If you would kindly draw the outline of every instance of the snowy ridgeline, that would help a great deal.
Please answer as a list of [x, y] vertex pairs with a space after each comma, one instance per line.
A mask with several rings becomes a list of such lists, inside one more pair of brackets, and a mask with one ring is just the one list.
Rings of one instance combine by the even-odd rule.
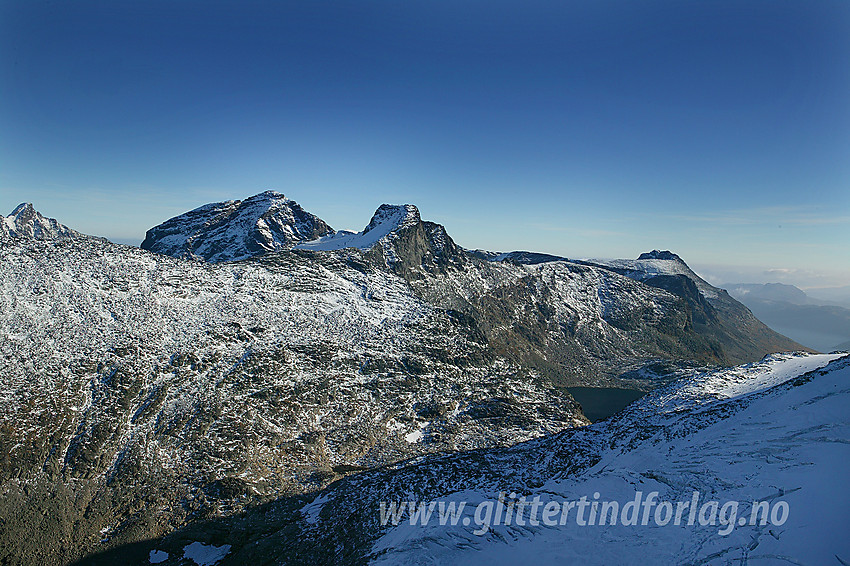
[[401, 229], [412, 226], [420, 222], [420, 215], [418, 209], [412, 205], [388, 205], [384, 204], [379, 207], [367, 227], [362, 232], [342, 231], [313, 240], [296, 244], [296, 249], [322, 250], [326, 251], [353, 248], [364, 250], [369, 249], [383, 240], [391, 237], [396, 232]]
[[[455, 526], [438, 524], [437, 511], [425, 527], [419, 514], [411, 526], [409, 510], [401, 515], [399, 525], [383, 531], [368, 552], [376, 564], [515, 564], [532, 558], [536, 564], [850, 564], [850, 539], [845, 535], [850, 513], [846, 472], [850, 463], [850, 358], [837, 355], [772, 355], [759, 363], [687, 378], [648, 395], [613, 420], [565, 434], [556, 442], [536, 441], [497, 453], [509, 481], [482, 481], [471, 474], [465, 479], [444, 481], [444, 487], [428, 491], [426, 501], [467, 503]], [[578, 473], [555, 473], [559, 451], [572, 451], [575, 457], [590, 447], [594, 458]], [[503, 504], [500, 525], [494, 525], [493, 510], [500, 498], [507, 504], [523, 496], [528, 503], [521, 526], [514, 518], [507, 527]], [[623, 524], [623, 508], [637, 497], [654, 499], [643, 526], [644, 506], [637, 506], [636, 524]], [[674, 516], [678, 502], [691, 502], [699, 494], [693, 513], [685, 506], [678, 526]], [[592, 502], [618, 502], [619, 510], [608, 504], [604, 525], [598, 507], [590, 512]], [[389, 496], [423, 501], [413, 480], [408, 492]], [[767, 502], [766, 525], [762, 525], [762, 508], [751, 522], [753, 502]], [[560, 505], [554, 519], [543, 521], [546, 504]], [[565, 502], [577, 502], [565, 521], [561, 519]], [[536, 525], [530, 523], [530, 503], [537, 500]], [[320, 519], [321, 507], [306, 508], [304, 513]], [[588, 504], [579, 520], [577, 507], [583, 496]], [[323, 494], [326, 507], [334, 494]], [[378, 521], [378, 500], [372, 501]]]
[[247, 199], [208, 204], [173, 218], [149, 230], [141, 247], [159, 253], [176, 257], [202, 259], [213, 263], [242, 260], [275, 251], [293, 248], [328, 251], [347, 248], [368, 249], [380, 242], [384, 243], [400, 230], [417, 224], [421, 221], [418, 209], [412, 205], [381, 205], [366, 228], [360, 232], [344, 231], [336, 232], [320, 218], [306, 211], [294, 201], [275, 191], [267, 191]]
[[[66, 239], [46, 242], [22, 241], [0, 247], [0, 338], [0, 420], [16, 426], [1, 440], [10, 457], [10, 475], [26, 477], [52, 466], [71, 474], [115, 474], [127, 453], [149, 470], [174, 469], [186, 476], [202, 472], [225, 476], [236, 474], [256, 492], [303, 489], [317, 469], [332, 479], [335, 465], [374, 465], [425, 452], [510, 444], [586, 422], [568, 397], [539, 383], [504, 360], [481, 358], [482, 346], [468, 341], [446, 315], [416, 296], [403, 280], [382, 270], [359, 270], [348, 266], [343, 257], [304, 258], [290, 254], [260, 262], [214, 264], [180, 260], [102, 241]], [[601, 325], [595, 274], [590, 278], [560, 279], [565, 292], [582, 293], [574, 299], [587, 310], [589, 327]], [[474, 278], [481, 291], [517, 280], [528, 274], [528, 267], [498, 266], [499, 276]], [[494, 400], [512, 397], [509, 418], [494, 419], [490, 408]], [[187, 454], [198, 450], [204, 454], [196, 470], [181, 468]], [[55, 437], [39, 434], [48, 418]]]

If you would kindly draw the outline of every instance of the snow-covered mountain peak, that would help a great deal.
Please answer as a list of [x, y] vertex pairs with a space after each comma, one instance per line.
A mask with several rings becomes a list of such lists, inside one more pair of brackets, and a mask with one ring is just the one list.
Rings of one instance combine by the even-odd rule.
[[284, 194], [274, 190], [267, 190], [263, 192], [247, 198], [242, 202], [246, 205], [251, 205], [264, 207], [268, 209], [276, 209], [294, 204], [297, 204], [292, 200], [287, 198]]
[[288, 249], [299, 243], [335, 233], [333, 229], [318, 217], [304, 210], [299, 204], [276, 191], [269, 190], [243, 200], [233, 200], [205, 205], [171, 219], [149, 230], [141, 247], [154, 252], [184, 258], [192, 257], [214, 262], [242, 260], [280, 249]]
[[46, 218], [37, 211], [31, 203], [20, 203], [7, 218], [0, 216], [0, 236], [5, 237], [29, 238], [41, 240], [64, 238], [75, 238], [83, 235], [51, 218]]
[[714, 287], [693, 272], [682, 258], [669, 250], [654, 250], [642, 254], [635, 260], [622, 259], [608, 260], [592, 259], [590, 263], [606, 266], [612, 268], [629, 277], [637, 280], [644, 281], [660, 276], [684, 276], [693, 281], [700, 293], [707, 299], [717, 299], [720, 295], [720, 290]]
[[23, 214], [37, 214], [32, 203], [21, 203], [11, 213], [10, 217], [16, 217]]
[[341, 231], [335, 234], [312, 241], [299, 244], [295, 247], [300, 249], [323, 250], [337, 250], [347, 248], [369, 249], [382, 240], [402, 229], [418, 225], [421, 221], [419, 210], [416, 206], [408, 204], [398, 205], [382, 204], [376, 211], [367, 226], [360, 232]]
[[248, 200], [262, 198], [287, 199], [284, 194], [278, 191], [271, 189], [267, 189], [267, 190], [252, 197], [248, 197], [250, 198], [245, 200]]

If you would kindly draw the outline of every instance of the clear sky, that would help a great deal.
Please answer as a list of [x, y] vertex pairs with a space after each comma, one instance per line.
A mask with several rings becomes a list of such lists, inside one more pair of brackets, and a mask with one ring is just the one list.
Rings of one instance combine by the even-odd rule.
[[337, 228], [361, 229], [381, 202], [418, 204], [424, 218], [441, 222], [461, 246], [497, 250], [527, 249], [578, 257], [631, 257], [653, 248], [672, 249], [714, 280], [779, 280], [809, 287], [850, 283], [850, 1], [605, 1], [362, 0], [353, 2], [90, 1], [0, 0], [0, 215], [24, 201], [78, 230], [138, 244], [146, 229], [174, 215], [211, 201], [246, 197], [269, 188], [280, 190]]

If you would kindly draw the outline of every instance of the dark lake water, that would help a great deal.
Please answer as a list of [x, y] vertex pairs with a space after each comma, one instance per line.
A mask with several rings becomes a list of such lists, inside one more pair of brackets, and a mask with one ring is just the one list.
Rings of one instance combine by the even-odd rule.
[[567, 387], [567, 391], [581, 404], [584, 413], [593, 423], [602, 420], [615, 414], [647, 393], [642, 391], [633, 389], [609, 388], [581, 387]]

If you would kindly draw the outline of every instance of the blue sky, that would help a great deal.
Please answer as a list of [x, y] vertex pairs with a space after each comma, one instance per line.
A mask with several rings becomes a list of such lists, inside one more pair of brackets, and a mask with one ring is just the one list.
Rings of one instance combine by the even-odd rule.
[[361, 229], [381, 202], [418, 204], [425, 218], [443, 223], [460, 245], [498, 250], [529, 249], [578, 257], [632, 257], [651, 248], [670, 248], [715, 279], [780, 280], [806, 286], [850, 284], [850, 2], [693, 2], [379, 1], [336, 2], [94, 1], [70, 2], [0, 2], [0, 214], [22, 201], [31, 201], [45, 214], [83, 231], [138, 243], [148, 228], [172, 216], [211, 201], [245, 197], [274, 187], [338, 228]]

